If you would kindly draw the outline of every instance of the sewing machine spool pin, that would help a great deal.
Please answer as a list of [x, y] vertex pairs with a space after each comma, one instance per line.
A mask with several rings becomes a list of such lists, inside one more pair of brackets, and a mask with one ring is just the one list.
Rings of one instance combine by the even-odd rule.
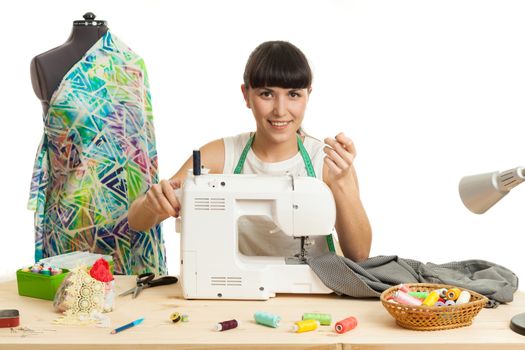
[[193, 150], [193, 174], [194, 176], [201, 175], [201, 159], [200, 150]]

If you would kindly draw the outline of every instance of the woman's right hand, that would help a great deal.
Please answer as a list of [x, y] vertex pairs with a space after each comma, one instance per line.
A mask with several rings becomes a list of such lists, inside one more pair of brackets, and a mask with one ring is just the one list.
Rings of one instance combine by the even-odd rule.
[[180, 204], [175, 194], [175, 190], [181, 187], [181, 181], [176, 179], [172, 179], [170, 180], [162, 180], [157, 184], [152, 185], [148, 191], [146, 192], [143, 204], [147, 209], [162, 219], [172, 216], [173, 217], [179, 217]]

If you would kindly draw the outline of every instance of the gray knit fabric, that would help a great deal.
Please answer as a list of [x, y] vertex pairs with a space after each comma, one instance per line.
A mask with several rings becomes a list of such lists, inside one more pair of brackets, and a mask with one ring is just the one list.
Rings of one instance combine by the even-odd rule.
[[358, 263], [344, 257], [330, 253], [321, 256], [308, 258], [308, 263], [324, 284], [338, 294], [354, 297], [379, 297], [382, 291], [401, 283], [424, 283], [447, 284], [472, 290], [488, 297], [489, 301], [486, 307], [496, 307], [500, 303], [512, 302], [514, 293], [518, 287], [518, 278], [513, 272], [502, 266], [483, 260], [469, 260], [442, 264], [424, 263], [409, 259], [405, 259], [394, 256], [377, 256]]

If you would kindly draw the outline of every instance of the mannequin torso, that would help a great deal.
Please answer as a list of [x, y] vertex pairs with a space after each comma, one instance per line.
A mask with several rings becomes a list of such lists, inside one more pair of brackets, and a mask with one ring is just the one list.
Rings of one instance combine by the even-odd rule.
[[42, 104], [45, 115], [49, 108], [50, 99], [64, 76], [73, 65], [79, 61], [82, 57], [108, 30], [104, 21], [102, 25], [74, 25], [70, 36], [66, 42], [60, 46], [38, 55], [32, 59], [30, 69], [32, 85], [35, 93], [40, 100]]

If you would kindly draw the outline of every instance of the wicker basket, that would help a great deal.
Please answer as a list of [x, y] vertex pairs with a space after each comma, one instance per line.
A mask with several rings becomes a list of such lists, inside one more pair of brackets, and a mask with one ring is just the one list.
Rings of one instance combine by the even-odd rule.
[[[397, 324], [405, 328], [422, 331], [429, 331], [450, 329], [467, 326], [471, 325], [473, 319], [485, 305], [489, 301], [486, 297], [478, 293], [462, 288], [460, 290], [468, 290], [471, 295], [470, 302], [464, 304], [449, 306], [432, 306], [434, 307], [407, 305], [387, 301], [387, 298], [391, 296], [397, 291], [399, 286], [395, 286], [386, 290], [381, 294], [380, 299], [383, 305], [386, 309], [395, 319]], [[428, 292], [442, 288], [453, 288], [454, 286], [439, 284], [422, 284], [404, 284], [412, 291]]]

